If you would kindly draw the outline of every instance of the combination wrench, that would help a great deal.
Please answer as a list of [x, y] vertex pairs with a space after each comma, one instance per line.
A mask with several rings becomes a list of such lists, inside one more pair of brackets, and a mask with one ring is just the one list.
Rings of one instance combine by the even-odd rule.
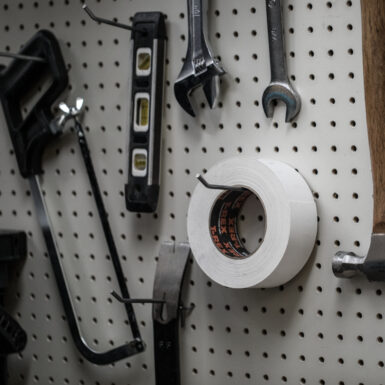
[[221, 66], [218, 59], [215, 58], [213, 54], [206, 38], [205, 33], [207, 22], [205, 22], [207, 7], [207, 0], [187, 0], [188, 8], [188, 47], [186, 57], [181, 71], [174, 85], [174, 90], [176, 98], [184, 110], [192, 116], [196, 115], [189, 99], [192, 92], [201, 85], [211, 109], [215, 106], [217, 101], [219, 90], [219, 77], [225, 74], [224, 70]]
[[286, 103], [286, 122], [291, 122], [298, 114], [301, 107], [301, 100], [299, 95], [292, 86], [289, 80], [287, 69], [285, 53], [284, 38], [282, 18], [281, 0], [266, 0], [266, 6], [270, 57], [271, 77], [271, 81], [269, 85], [265, 90], [263, 95], [262, 102], [264, 111], [267, 117], [272, 118], [274, 111], [274, 102], [278, 100]]

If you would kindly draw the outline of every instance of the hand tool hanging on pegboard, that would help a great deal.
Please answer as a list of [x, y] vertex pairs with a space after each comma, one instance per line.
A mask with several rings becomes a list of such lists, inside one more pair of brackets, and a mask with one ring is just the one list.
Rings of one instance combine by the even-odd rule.
[[161, 245], [154, 282], [153, 297], [163, 299], [164, 303], [153, 304], [153, 311], [154, 347], [156, 381], [156, 385], [180, 385], [179, 332], [180, 320], [183, 328], [184, 324], [185, 312], [191, 312], [194, 307], [185, 308], [181, 301], [181, 294], [187, 263], [191, 254], [189, 243], [182, 243], [166, 242]]
[[165, 15], [159, 12], [141, 12], [134, 15], [131, 27], [126, 25], [95, 16], [85, 3], [82, 7], [93, 20], [120, 28], [131, 30], [131, 60], [130, 64], [131, 72], [129, 96], [129, 149], [128, 172], [128, 182], [125, 187], [126, 206], [129, 211], [150, 213], [156, 210], [159, 198], [160, 178], [161, 135], [163, 104], [163, 96], [166, 34]]
[[299, 95], [291, 84], [287, 71], [284, 35], [284, 29], [282, 19], [282, 13], [281, 0], [266, 0], [266, 8], [270, 57], [271, 81], [268, 87], [264, 90], [262, 101], [264, 111], [267, 117], [272, 118], [274, 113], [274, 103], [281, 100], [286, 106], [286, 122], [291, 122], [297, 116], [300, 111], [301, 105], [301, 100]]
[[191, 250], [188, 243], [164, 242], [161, 246], [155, 275], [153, 291], [153, 299], [130, 299], [122, 298], [115, 293], [111, 294], [122, 303], [153, 303], [153, 309], [154, 352], [155, 364], [155, 373], [156, 385], [180, 385], [179, 333], [179, 325], [185, 327], [185, 317], [189, 315], [194, 309], [193, 303], [190, 307], [184, 307], [181, 300], [182, 289], [188, 260], [191, 256]]
[[[76, 132], [98, 211], [121, 293], [125, 297], [129, 297], [125, 279], [94, 170], [84, 132], [77, 117], [82, 107], [82, 100], [78, 98], [76, 107], [69, 108], [64, 104], [60, 105], [64, 115], [56, 119], [52, 111], [54, 104], [68, 86], [68, 79], [67, 72], [58, 42], [53, 34], [47, 31], [40, 31], [24, 46], [20, 53], [21, 57], [16, 59], [0, 73], [0, 96], [21, 175], [30, 181], [32, 195], [35, 203], [39, 223], [42, 230], [71, 333], [75, 344], [82, 355], [91, 362], [100, 365], [109, 364], [144, 351], [145, 345], [142, 340], [132, 305], [127, 303], [125, 307], [133, 338], [131, 342], [104, 352], [96, 352], [88, 346], [81, 333], [62, 267], [53, 229], [50, 222], [48, 213], [40, 186], [40, 176], [43, 172], [42, 165], [42, 158], [45, 148], [57, 139], [63, 131], [65, 123], [69, 120], [74, 120]], [[40, 80], [50, 77], [51, 83], [48, 89], [41, 94], [40, 98], [24, 118], [21, 110], [23, 105], [22, 100], [29, 93], [36, 93]], [[30, 56], [43, 59], [43, 62], [35, 60], [24, 60], [22, 56]]]
[[6, 385], [8, 380], [7, 355], [21, 352], [25, 348], [27, 341], [27, 334], [17, 321], [5, 310], [4, 297], [6, 290], [9, 286], [9, 265], [18, 261], [26, 257], [27, 251], [27, 238], [25, 232], [9, 231], [0, 231], [0, 385]]
[[181, 71], [174, 85], [175, 97], [183, 109], [192, 116], [195, 117], [195, 113], [190, 100], [190, 96], [196, 88], [202, 86], [204, 93], [211, 109], [217, 105], [219, 94], [219, 78], [225, 74], [224, 70], [221, 66], [219, 60], [215, 58], [207, 38], [207, 22], [208, 0], [187, 0], [188, 22], [188, 46], [185, 60]]
[[367, 124], [372, 168], [374, 205], [373, 210], [373, 223], [371, 241], [367, 255], [362, 257], [350, 252], [340, 251], [333, 257], [333, 271], [336, 276], [344, 278], [349, 278], [361, 273], [370, 281], [385, 281], [385, 133], [383, 119], [385, 108], [385, 8], [385, 2], [377, 0], [362, 0], [361, 5], [362, 11], [363, 53], [366, 112]]

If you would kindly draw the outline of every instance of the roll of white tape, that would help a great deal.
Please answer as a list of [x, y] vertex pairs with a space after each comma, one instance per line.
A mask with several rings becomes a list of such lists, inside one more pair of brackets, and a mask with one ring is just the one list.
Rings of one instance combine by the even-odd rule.
[[[310, 189], [301, 175], [289, 165], [275, 160], [259, 159], [252, 157], [238, 157], [223, 161], [211, 168], [204, 177], [209, 184], [243, 187], [247, 190], [235, 191], [208, 189], [202, 184], [198, 184], [193, 194], [188, 211], [188, 235], [193, 254], [198, 264], [211, 279], [224, 286], [232, 288], [273, 287], [281, 285], [292, 279], [304, 266], [314, 246], [317, 230], [317, 217], [316, 206]], [[237, 229], [237, 219], [240, 209], [251, 194], [255, 194], [262, 204], [265, 212], [265, 235], [258, 249], [250, 253], [242, 242]]]

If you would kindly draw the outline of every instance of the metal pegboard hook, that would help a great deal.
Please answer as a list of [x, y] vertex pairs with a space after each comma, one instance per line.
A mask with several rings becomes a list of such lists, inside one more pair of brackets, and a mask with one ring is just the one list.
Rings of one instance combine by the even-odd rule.
[[147, 299], [140, 299], [124, 298], [120, 296], [117, 292], [114, 291], [110, 293], [113, 297], [121, 303], [128, 304], [165, 304], [166, 302], [165, 300]]
[[46, 63], [46, 60], [43, 58], [36, 56], [34, 56], [19, 54], [7, 52], [0, 52], [0, 57], [4, 57], [9, 58], [22, 60], [39, 62], [44, 63]]
[[83, 9], [88, 15], [91, 19], [99, 23], [104, 24], [105, 24], [119, 28], [141, 33], [145, 33], [147, 32], [143, 29], [135, 28], [134, 27], [107, 19], [96, 16], [87, 5], [85, 2], [82, 7]]
[[196, 177], [206, 188], [211, 189], [223, 190], [234, 191], [247, 191], [247, 189], [245, 188], [233, 186], [229, 186], [221, 185], [211, 184], [205, 180], [205, 179], [202, 175], [198, 173], [196, 176]]
[[[112, 291], [111, 294], [118, 302], [126, 304], [160, 304], [164, 305], [168, 302], [166, 300], [148, 299], [140, 299], [124, 298], [119, 295], [116, 291]], [[195, 304], [190, 304], [192, 305], [185, 307], [187, 306], [180, 305], [179, 308], [178, 308], [181, 314], [181, 327], [184, 327], [186, 318], [190, 315], [195, 308]]]

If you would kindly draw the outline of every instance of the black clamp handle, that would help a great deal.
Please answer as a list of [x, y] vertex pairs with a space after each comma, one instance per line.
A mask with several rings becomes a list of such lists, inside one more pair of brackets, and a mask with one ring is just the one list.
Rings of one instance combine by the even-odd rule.
[[10, 263], [14, 262], [26, 257], [27, 253], [27, 240], [26, 233], [21, 231], [8, 231], [2, 230], [0, 233], [0, 384], [6, 385], [8, 379], [7, 358], [8, 354], [18, 353], [25, 349], [27, 341], [27, 334], [19, 323], [4, 309], [3, 304], [4, 300], [3, 296], [8, 286], [9, 282], [8, 271]]
[[26, 333], [16, 320], [3, 308], [3, 294], [9, 284], [8, 269], [10, 263], [15, 262], [25, 257], [27, 253], [27, 240], [26, 233], [21, 231], [8, 231], [2, 230], [0, 233], [0, 356], [4, 357], [10, 354], [20, 352], [25, 348], [27, 341], [27, 337]]
[[[52, 33], [43, 29], [35, 34], [31, 40], [25, 45], [19, 54], [44, 58], [44, 61], [13, 60], [0, 74], [0, 96], [20, 171], [23, 177], [28, 177], [42, 173], [42, 156], [46, 147], [60, 134], [52, 123], [54, 119], [52, 108], [53, 104], [68, 86], [68, 75], [58, 42]], [[31, 109], [27, 115], [23, 118], [22, 104], [27, 98], [34, 95], [38, 89], [39, 83], [43, 82], [49, 76], [51, 83], [48, 89]]]
[[180, 317], [184, 310], [181, 304], [181, 291], [187, 263], [191, 252], [190, 247], [188, 243], [181, 243], [167, 242], [162, 244], [160, 249], [153, 291], [153, 298], [165, 300], [165, 303], [158, 303], [153, 305], [154, 350], [155, 358], [156, 385], [180, 385], [179, 345], [179, 323]]
[[25, 348], [27, 341], [27, 334], [20, 325], [5, 309], [0, 306], [0, 356], [4, 356], [15, 353], [21, 352]]

